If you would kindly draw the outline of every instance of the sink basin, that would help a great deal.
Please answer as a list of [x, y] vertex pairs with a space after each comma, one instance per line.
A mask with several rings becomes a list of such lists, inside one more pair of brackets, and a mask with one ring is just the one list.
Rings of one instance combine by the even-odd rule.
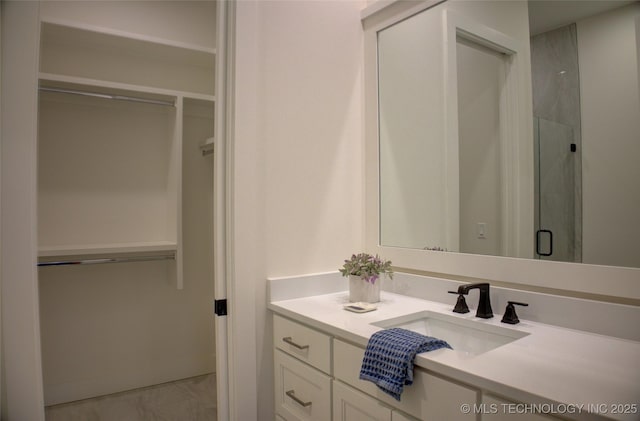
[[478, 355], [519, 339], [528, 335], [528, 333], [504, 327], [487, 324], [476, 321], [429, 311], [425, 311], [372, 323], [373, 325], [384, 328], [402, 328], [447, 341], [455, 351], [472, 356]]

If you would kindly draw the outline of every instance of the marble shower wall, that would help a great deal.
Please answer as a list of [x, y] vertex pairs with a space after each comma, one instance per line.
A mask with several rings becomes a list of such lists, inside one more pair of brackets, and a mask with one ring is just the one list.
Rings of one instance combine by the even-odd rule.
[[[573, 133], [573, 142], [576, 146], [576, 152], [571, 153], [574, 157], [573, 180], [567, 181], [567, 186], [572, 185], [573, 195], [573, 210], [563, 206], [551, 212], [546, 211], [542, 218], [554, 225], [562, 225], [570, 221], [573, 225], [568, 231], [573, 232], [573, 253], [556, 256], [555, 260], [566, 260], [578, 262], [582, 261], [582, 232], [581, 133], [580, 90], [576, 25], [572, 24], [551, 31], [536, 35], [531, 38], [531, 52], [534, 117], [561, 124], [570, 127]], [[546, 167], [555, 165], [542, 160], [540, 170], [544, 176]], [[536, 142], [536, 151], [539, 146]]]

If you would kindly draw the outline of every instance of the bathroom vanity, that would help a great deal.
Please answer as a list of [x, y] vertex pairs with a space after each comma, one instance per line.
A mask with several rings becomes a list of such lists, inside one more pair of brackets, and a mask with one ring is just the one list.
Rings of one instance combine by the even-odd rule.
[[[447, 304], [384, 291], [376, 311], [358, 314], [343, 310], [348, 301], [348, 290], [284, 299], [275, 291], [280, 280], [272, 280], [270, 309], [273, 313], [276, 418], [288, 420], [491, 420], [608, 419], [639, 420], [640, 382], [640, 342], [595, 334], [522, 319], [517, 325], [501, 324], [502, 308], [494, 307], [495, 317], [487, 319], [476, 318], [474, 308], [467, 314], [452, 313], [455, 297]], [[455, 350], [444, 349], [418, 354], [415, 360], [414, 385], [406, 386], [399, 402], [383, 393], [372, 383], [358, 378], [365, 347], [370, 336], [379, 329], [401, 327], [447, 340]], [[468, 304], [475, 307], [475, 297]]]

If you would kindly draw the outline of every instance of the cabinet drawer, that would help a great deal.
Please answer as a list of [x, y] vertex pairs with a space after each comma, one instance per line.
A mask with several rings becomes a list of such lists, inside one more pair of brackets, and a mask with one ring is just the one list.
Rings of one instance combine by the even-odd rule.
[[377, 388], [373, 383], [359, 379], [360, 368], [364, 355], [364, 349], [338, 340], [334, 340], [334, 372], [336, 378], [376, 398], [388, 405], [399, 409], [421, 420], [475, 420], [475, 413], [463, 414], [460, 409], [462, 404], [473, 404], [477, 402], [478, 391], [449, 381], [416, 367], [414, 371], [414, 385], [404, 387], [400, 403]]
[[303, 420], [314, 420], [323, 421], [331, 419], [331, 378], [320, 372], [278, 350], [275, 350], [274, 362], [275, 372], [275, 405], [277, 414], [288, 421]]
[[311, 365], [330, 375], [331, 366], [330, 362], [331, 350], [331, 337], [296, 322], [274, 315], [274, 345], [279, 349]]

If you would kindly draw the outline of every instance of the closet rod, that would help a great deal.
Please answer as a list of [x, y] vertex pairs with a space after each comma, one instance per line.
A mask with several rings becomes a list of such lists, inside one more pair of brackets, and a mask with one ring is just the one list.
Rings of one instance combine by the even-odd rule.
[[71, 89], [46, 87], [40, 86], [39, 90], [47, 92], [65, 93], [70, 94], [94, 97], [106, 99], [120, 100], [134, 102], [175, 107], [174, 101], [158, 100], [143, 98], [121, 95], [117, 95], [100, 93], [85, 91]]
[[98, 258], [96, 259], [68, 260], [45, 262], [38, 262], [37, 266], [40, 267], [55, 266], [78, 265], [107, 264], [105, 263], [124, 263], [133, 262], [150, 261], [171, 260], [175, 259], [174, 253], [170, 255], [130, 257]]

